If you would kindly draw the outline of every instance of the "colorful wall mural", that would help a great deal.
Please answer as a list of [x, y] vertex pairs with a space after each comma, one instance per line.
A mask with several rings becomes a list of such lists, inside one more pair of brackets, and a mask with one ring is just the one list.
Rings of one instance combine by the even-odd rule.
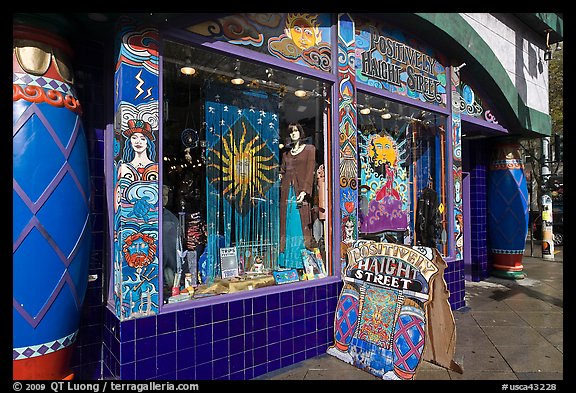
[[235, 45], [239, 45], [291, 62], [303, 65], [326, 72], [331, 72], [331, 26], [332, 22], [330, 14], [290, 13], [241, 13], [212, 20], [188, 27], [187, 30], [200, 35]]
[[422, 48], [420, 43], [407, 36], [401, 31], [357, 17], [355, 21], [356, 25], [356, 44], [355, 53], [357, 60], [355, 64], [357, 82], [363, 83], [424, 102], [446, 107], [447, 95], [447, 78], [446, 69], [435, 54], [428, 48]]
[[116, 315], [121, 320], [158, 313], [159, 291], [158, 228], [159, 213], [158, 128], [159, 118], [158, 87], [159, 81], [158, 52], [159, 36], [155, 29], [134, 25], [130, 19], [123, 18], [118, 25], [118, 49], [115, 75], [114, 170], [114, 256], [113, 293]]
[[338, 122], [340, 153], [339, 173], [340, 177], [340, 201], [341, 223], [341, 268], [344, 269], [347, 246], [353, 243], [358, 237], [358, 211], [357, 207], [358, 201], [358, 173], [357, 150], [357, 113], [355, 87], [355, 75], [353, 67], [354, 61], [354, 22], [348, 14], [340, 14], [338, 18]]
[[453, 204], [454, 224], [455, 256], [458, 261], [463, 259], [463, 240], [464, 233], [463, 222], [462, 189], [462, 166], [461, 143], [461, 109], [460, 104], [461, 102], [459, 90], [460, 86], [460, 74], [458, 70], [453, 67], [450, 74], [451, 75], [452, 113], [452, 155], [452, 167], [454, 187], [453, 190], [454, 206]]
[[487, 104], [471, 86], [461, 81], [459, 90], [460, 96], [459, 108], [462, 114], [468, 115], [476, 118], [481, 119], [493, 124], [498, 124], [496, 117]]

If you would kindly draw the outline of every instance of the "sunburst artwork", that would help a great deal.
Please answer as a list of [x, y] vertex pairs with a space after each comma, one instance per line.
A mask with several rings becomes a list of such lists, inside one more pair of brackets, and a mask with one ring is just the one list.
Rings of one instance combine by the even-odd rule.
[[246, 215], [258, 202], [266, 200], [266, 194], [277, 180], [278, 160], [258, 133], [245, 118], [241, 118], [228, 128], [227, 132], [207, 151], [207, 174], [210, 184], [222, 192], [227, 201], [232, 205], [239, 214]]

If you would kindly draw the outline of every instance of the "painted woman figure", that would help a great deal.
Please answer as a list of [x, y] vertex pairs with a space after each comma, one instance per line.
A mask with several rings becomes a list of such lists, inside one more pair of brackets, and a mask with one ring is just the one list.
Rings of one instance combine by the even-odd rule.
[[156, 179], [158, 172], [158, 166], [154, 161], [156, 154], [152, 129], [148, 122], [141, 120], [132, 119], [127, 122], [128, 128], [121, 133], [129, 139], [125, 146], [123, 154], [123, 163], [121, 167], [121, 176], [130, 180], [151, 180]]
[[283, 156], [280, 173], [280, 251], [281, 255], [279, 263], [280, 267], [297, 268], [303, 268], [302, 252], [303, 248], [313, 248], [311, 205], [310, 206], [314, 177], [316, 148], [312, 145], [303, 142], [306, 136], [301, 124], [291, 124], [287, 127], [290, 132], [291, 149], [285, 152]]

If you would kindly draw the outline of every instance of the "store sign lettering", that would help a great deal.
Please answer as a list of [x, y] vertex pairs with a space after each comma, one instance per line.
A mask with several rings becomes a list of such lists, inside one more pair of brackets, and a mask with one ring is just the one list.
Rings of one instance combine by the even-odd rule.
[[[430, 56], [391, 38], [379, 35], [372, 29], [370, 49], [361, 53], [361, 72], [364, 76], [382, 81], [400, 87], [404, 85], [413, 92], [421, 93], [428, 101], [442, 103], [442, 96], [437, 89], [441, 82], [433, 75], [437, 60]], [[404, 82], [401, 77], [402, 73], [407, 73]]]

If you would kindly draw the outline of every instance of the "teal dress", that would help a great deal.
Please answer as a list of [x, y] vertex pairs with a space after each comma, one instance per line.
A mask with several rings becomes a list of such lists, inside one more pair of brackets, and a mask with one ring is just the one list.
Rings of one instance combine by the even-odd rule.
[[304, 267], [302, 255], [302, 250], [305, 250], [304, 237], [300, 213], [297, 207], [296, 197], [293, 186], [291, 184], [287, 201], [286, 214], [286, 247], [284, 252], [280, 256], [279, 266], [285, 268], [302, 268]]

